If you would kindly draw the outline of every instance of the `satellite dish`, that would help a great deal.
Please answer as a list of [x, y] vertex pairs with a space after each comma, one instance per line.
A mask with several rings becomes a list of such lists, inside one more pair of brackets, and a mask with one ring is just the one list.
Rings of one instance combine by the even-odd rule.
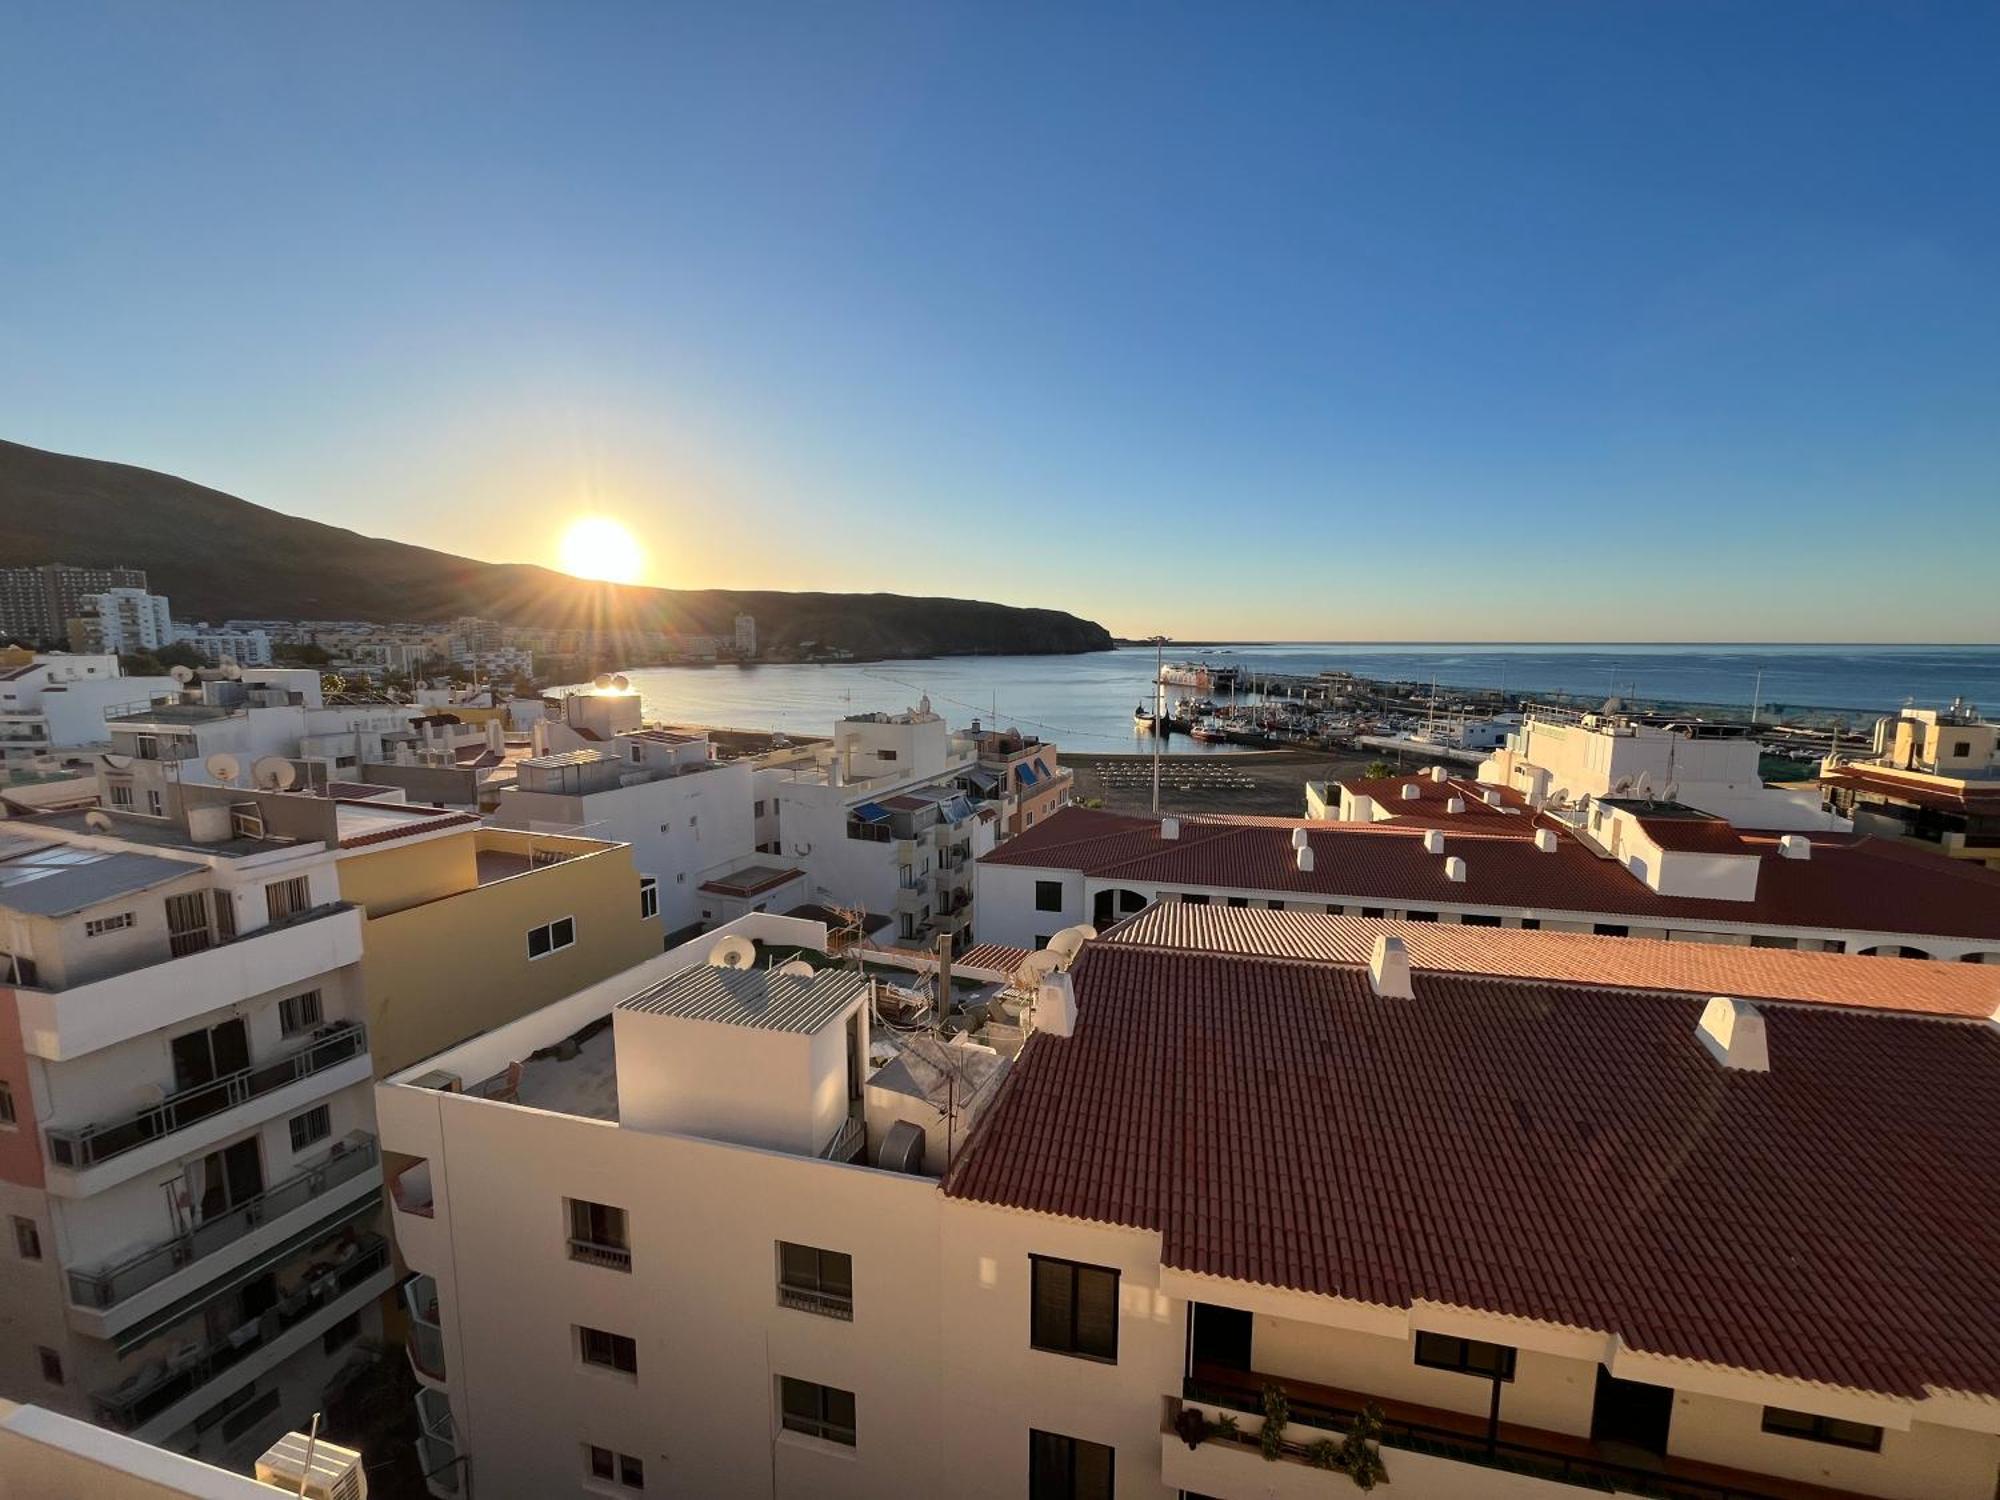
[[258, 759], [252, 767], [252, 776], [257, 787], [267, 790], [285, 790], [294, 785], [297, 778], [296, 769], [289, 760], [279, 756], [266, 756]]
[[176, 682], [184, 685], [193, 680], [195, 675], [194, 670], [185, 665], [177, 665], [170, 669], [170, 675]]
[[116, 770], [121, 770], [129, 769], [133, 764], [133, 758], [125, 755], [107, 752], [100, 755], [100, 760], [107, 769]]
[[96, 832], [105, 833], [111, 832], [115, 826], [110, 816], [101, 810], [90, 810], [84, 814], [84, 821], [87, 827]]
[[225, 659], [221, 666], [221, 674], [227, 680], [240, 680], [243, 675], [241, 666], [232, 659]]
[[1032, 991], [1040, 984], [1042, 980], [1062, 966], [1063, 960], [1050, 947], [1032, 952], [1009, 976], [1009, 982], [1015, 988]]
[[711, 949], [708, 960], [711, 966], [728, 969], [747, 969], [754, 964], [756, 956], [755, 944], [741, 936], [732, 935], [721, 940]]
[[1669, 780], [1663, 790], [1663, 799], [1670, 802], [1678, 801], [1679, 788], [1677, 781]]
[[1098, 936], [1095, 928], [1087, 924], [1080, 924], [1059, 931], [1051, 937], [1045, 951], [1056, 956], [1059, 966], [1066, 968], [1074, 959], [1084, 943]]
[[599, 691], [607, 691], [613, 686], [613, 675], [606, 673], [600, 673], [593, 678], [593, 687]]
[[612, 688], [621, 693], [629, 690], [630, 684], [628, 677], [622, 674], [617, 674], [612, 679]]
[[1634, 784], [1634, 794], [1641, 798], [1651, 798], [1651, 781], [1649, 772], [1641, 772]]
[[793, 959], [777, 967], [775, 971], [776, 975], [810, 980], [817, 972], [812, 964], [802, 959]]
[[206, 769], [219, 782], [232, 785], [241, 774], [241, 764], [236, 756], [225, 753], [216, 753], [207, 757], [204, 763]]

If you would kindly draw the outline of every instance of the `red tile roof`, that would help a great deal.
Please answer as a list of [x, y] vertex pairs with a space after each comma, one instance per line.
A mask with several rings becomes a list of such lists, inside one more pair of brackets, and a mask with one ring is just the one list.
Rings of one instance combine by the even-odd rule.
[[2000, 780], [1931, 779], [1926, 776], [1901, 773], [1891, 768], [1845, 765], [1824, 773], [1818, 780], [1821, 785], [1859, 790], [1922, 807], [1951, 811], [1991, 813], [2000, 812]]
[[[1508, 832], [1523, 837], [1531, 836], [1534, 826], [1526, 798], [1514, 789], [1486, 785], [1470, 777], [1449, 776], [1440, 783], [1426, 773], [1408, 775], [1344, 780], [1337, 784], [1352, 795], [1370, 797], [1393, 823], [1451, 828], [1475, 825], [1483, 831]], [[1465, 805], [1458, 814], [1447, 811], [1451, 799], [1460, 798]], [[1501, 798], [1499, 808], [1483, 800], [1488, 792]], [[1403, 788], [1414, 785], [1419, 795], [1406, 798]]]
[[[1814, 839], [1811, 859], [1779, 857], [1776, 836], [1740, 834], [1747, 849], [1761, 857], [1754, 901], [1663, 896], [1544, 816], [1532, 824], [1559, 829], [1557, 849], [1543, 854], [1530, 840], [1476, 830], [1445, 833], [1445, 854], [1466, 859], [1467, 880], [1449, 881], [1444, 858], [1424, 852], [1420, 830], [1389, 823], [1316, 823], [1260, 818], [1181, 818], [1179, 839], [1163, 839], [1159, 820], [1071, 806], [983, 856], [981, 863], [1062, 870], [1176, 888], [1235, 890], [1409, 908], [1469, 905], [1557, 914], [1624, 916], [1667, 925], [1676, 920], [1891, 934], [1932, 934], [1970, 939], [2000, 939], [2000, 874], [1889, 840], [1865, 837], [1843, 842]], [[1315, 858], [1312, 872], [1297, 869], [1290, 831], [1306, 826]]]
[[1745, 855], [1754, 853], [1727, 820], [1711, 816], [1657, 815], [1634, 813], [1635, 819], [1648, 838], [1663, 851], [1720, 854]]
[[2000, 1183], [1989, 1156], [2000, 1129], [2000, 1032], [1988, 1024], [1776, 1004], [1765, 1008], [1771, 1071], [1728, 1072], [1696, 1040], [1703, 997], [1417, 972], [1414, 1000], [1381, 1000], [1359, 967], [1217, 956], [1098, 941], [1074, 965], [1079, 1021], [1073, 1037], [1036, 1033], [944, 1186], [956, 1198], [1157, 1231], [1167, 1267], [1402, 1309], [1422, 1300], [1605, 1333], [1651, 1353], [1917, 1399], [1930, 1388], [2000, 1396]]

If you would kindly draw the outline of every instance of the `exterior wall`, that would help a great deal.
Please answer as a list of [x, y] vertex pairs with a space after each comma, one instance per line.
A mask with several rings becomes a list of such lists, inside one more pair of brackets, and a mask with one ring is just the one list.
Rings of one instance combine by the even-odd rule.
[[[1032, 948], [1064, 927], [1092, 921], [1090, 899], [1086, 893], [1086, 878], [1074, 872], [982, 863], [975, 867], [975, 917], [980, 941]], [[1038, 881], [1056, 881], [1062, 886], [1063, 906], [1060, 912], [1037, 911], [1034, 892]]]
[[[56, 1247], [49, 1200], [40, 1190], [0, 1182], [0, 1282], [0, 1397], [35, 1402], [64, 1412], [88, 1413], [88, 1401], [80, 1378], [75, 1338], [65, 1321], [62, 1270]], [[15, 1251], [11, 1219], [17, 1216], [35, 1221], [42, 1239], [43, 1257], [38, 1261], [23, 1260]], [[62, 1358], [64, 1383], [57, 1387], [46, 1380], [41, 1370], [38, 1349], [54, 1349]]]
[[93, 1500], [269, 1500], [278, 1492], [247, 1475], [227, 1471], [47, 1410], [45, 1404], [11, 1408], [0, 1402], [0, 1500], [69, 1500], [86, 1496]]
[[1678, 1393], [1668, 1442], [1671, 1454], [1819, 1485], [1898, 1500], [1992, 1500], [2000, 1467], [2000, 1437], [1918, 1422], [1906, 1430], [1885, 1429], [1881, 1450], [1875, 1453], [1762, 1432], [1760, 1405], [1695, 1393]]
[[448, 836], [389, 842], [378, 851], [345, 854], [337, 866], [341, 898], [362, 907], [368, 918], [374, 920], [426, 903], [449, 897], [477, 886], [477, 842], [473, 829]]
[[45, 1182], [39, 1130], [39, 1117], [29, 1057], [22, 1039], [17, 991], [0, 985], [0, 1081], [10, 1088], [16, 1119], [12, 1125], [0, 1124], [0, 1181], [39, 1190]]

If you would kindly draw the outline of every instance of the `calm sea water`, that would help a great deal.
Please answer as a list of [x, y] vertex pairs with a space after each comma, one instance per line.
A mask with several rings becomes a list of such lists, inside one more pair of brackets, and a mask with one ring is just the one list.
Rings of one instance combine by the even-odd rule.
[[[1920, 706], [1941, 706], [1955, 696], [2000, 709], [2000, 646], [1624, 645], [1407, 645], [1321, 643], [1170, 650], [1169, 660], [1192, 657], [1274, 672], [1307, 673], [1336, 668], [1373, 678], [1570, 696], [1594, 705], [1610, 695], [1715, 705], [1747, 711], [1759, 687], [1764, 714], [1829, 711], [1857, 725], [1912, 698]], [[1039, 733], [1075, 750], [1151, 752], [1151, 740], [1132, 731], [1132, 710], [1149, 697], [1154, 655], [1145, 647], [1071, 657], [979, 657], [848, 665], [640, 669], [630, 674], [650, 717], [824, 735], [840, 714], [911, 707], [923, 693], [956, 727], [974, 718]], [[1175, 736], [1174, 753], [1229, 753]]]

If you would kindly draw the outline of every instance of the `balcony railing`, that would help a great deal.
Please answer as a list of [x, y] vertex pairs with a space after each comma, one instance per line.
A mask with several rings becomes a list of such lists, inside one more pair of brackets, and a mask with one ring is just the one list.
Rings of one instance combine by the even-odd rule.
[[866, 1130], [864, 1120], [850, 1115], [843, 1123], [820, 1153], [822, 1158], [840, 1162], [851, 1162], [865, 1147]]
[[273, 1062], [253, 1066], [166, 1097], [161, 1102], [115, 1122], [72, 1129], [50, 1127], [45, 1131], [50, 1158], [58, 1166], [74, 1169], [88, 1168], [349, 1060], [365, 1051], [366, 1035], [363, 1023], [353, 1022], [332, 1026], [311, 1044]]
[[631, 1268], [632, 1258], [630, 1247], [607, 1245], [573, 1237], [568, 1240], [570, 1258], [575, 1261], [628, 1272]]
[[93, 1272], [69, 1271], [70, 1297], [78, 1306], [108, 1309], [250, 1233], [255, 1229], [307, 1203], [370, 1169], [380, 1159], [376, 1139], [364, 1132], [355, 1132], [342, 1141], [324, 1158], [302, 1172], [171, 1239], [105, 1269]]
[[289, 1297], [243, 1327], [192, 1352], [191, 1356], [151, 1367], [112, 1390], [91, 1398], [101, 1420], [124, 1431], [139, 1427], [323, 1309], [325, 1305], [357, 1287], [389, 1264], [388, 1242], [372, 1236], [347, 1261], [296, 1288]]
[[778, 1290], [779, 1306], [845, 1321], [853, 1321], [852, 1295], [842, 1296], [830, 1294], [815, 1288], [798, 1287], [780, 1283]]

